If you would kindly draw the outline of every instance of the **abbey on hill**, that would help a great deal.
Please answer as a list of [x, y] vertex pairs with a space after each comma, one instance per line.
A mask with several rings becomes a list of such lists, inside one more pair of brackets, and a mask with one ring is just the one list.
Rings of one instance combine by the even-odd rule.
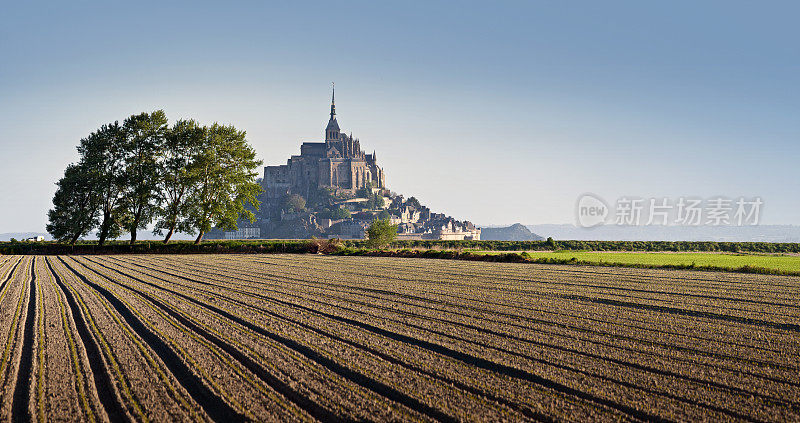
[[265, 166], [263, 184], [267, 198], [279, 198], [288, 194], [300, 194], [308, 198], [315, 189], [330, 188], [336, 193], [348, 192], [352, 194], [369, 185], [375, 189], [382, 190], [386, 188], [384, 170], [377, 165], [376, 154], [365, 154], [360, 145], [360, 141], [352, 136], [342, 133], [336, 119], [334, 90], [332, 95], [330, 117], [325, 132], [325, 142], [302, 142], [299, 156], [293, 156], [288, 159], [286, 165], [272, 166]]
[[440, 213], [434, 213], [413, 197], [407, 198], [388, 190], [384, 170], [377, 165], [376, 153], [365, 154], [358, 139], [342, 132], [336, 119], [335, 98], [332, 94], [330, 117], [325, 129], [324, 142], [302, 142], [299, 155], [291, 156], [285, 165], [265, 166], [262, 182], [261, 209], [256, 213], [258, 220], [254, 223], [239, 221], [239, 230], [226, 232], [215, 230], [209, 233], [206, 238], [240, 239], [245, 238], [287, 238], [302, 239], [311, 237], [356, 239], [365, 237], [365, 230], [373, 220], [387, 218], [398, 225], [398, 239], [480, 239], [481, 230], [468, 221], [460, 221]]

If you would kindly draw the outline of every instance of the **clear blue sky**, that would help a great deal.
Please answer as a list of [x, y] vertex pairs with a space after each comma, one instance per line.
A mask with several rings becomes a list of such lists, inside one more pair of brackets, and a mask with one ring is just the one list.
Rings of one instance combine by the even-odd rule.
[[43, 231], [54, 188], [66, 165], [76, 159], [75, 144], [100, 124], [163, 107], [170, 119], [186, 118], [230, 123], [245, 130], [265, 164], [280, 164], [299, 151], [300, 141], [322, 141], [329, 105], [330, 81], [336, 81], [339, 124], [360, 138], [363, 148], [377, 151], [392, 190], [419, 198], [435, 210], [484, 224], [574, 222], [575, 199], [588, 191], [604, 197], [761, 196], [764, 200], [762, 223], [800, 223], [800, 27], [798, 2], [685, 1], [673, 2], [435, 2], [182, 2], [33, 2], [4, 3], [0, 22], [0, 232]]

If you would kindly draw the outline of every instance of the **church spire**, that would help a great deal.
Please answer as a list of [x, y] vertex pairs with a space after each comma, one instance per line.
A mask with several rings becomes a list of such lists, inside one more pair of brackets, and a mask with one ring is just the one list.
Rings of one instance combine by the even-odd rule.
[[335, 119], [335, 83], [332, 82], [332, 91], [331, 110], [331, 119]]
[[333, 141], [338, 141], [340, 138], [340, 129], [336, 120], [335, 105], [335, 85], [333, 85], [332, 97], [331, 102], [331, 108], [330, 117], [325, 133], [325, 138], [326, 142]]

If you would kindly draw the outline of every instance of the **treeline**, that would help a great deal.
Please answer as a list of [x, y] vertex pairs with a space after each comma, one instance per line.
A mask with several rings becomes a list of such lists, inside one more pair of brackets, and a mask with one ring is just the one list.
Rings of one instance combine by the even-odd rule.
[[68, 165], [62, 178], [58, 181], [52, 209], [48, 213], [47, 230], [55, 239], [73, 244], [96, 229], [99, 246], [130, 232], [130, 245], [135, 244], [138, 231], [155, 222], [154, 233], [162, 235], [166, 230], [165, 244], [175, 232], [197, 233], [196, 244], [214, 226], [233, 231], [240, 216], [252, 221], [256, 218], [246, 205], [258, 209], [257, 195], [262, 191], [255, 179], [258, 174], [256, 170], [261, 164], [242, 131], [230, 125], [213, 124], [205, 127], [192, 120], [180, 120], [169, 126], [165, 113], [160, 110], [130, 116], [121, 124], [117, 121], [103, 126], [80, 141], [78, 162]]
[[[111, 241], [103, 245], [93, 241], [80, 241], [74, 244], [55, 242], [0, 242], [0, 254], [105, 254], [150, 253], [166, 254], [173, 253], [315, 253], [338, 254], [366, 254], [370, 252], [382, 252], [447, 258], [454, 254], [466, 255], [470, 249], [499, 251], [515, 252], [558, 249], [580, 251], [694, 251], [760, 253], [800, 253], [800, 243], [728, 242], [658, 242], [636, 241], [554, 241], [555, 247], [546, 241], [449, 241], [433, 240], [411, 241], [393, 241], [388, 248], [395, 250], [368, 248], [366, 240], [311, 239], [307, 240], [229, 240], [211, 241], [200, 244], [189, 241], [177, 241], [167, 244], [160, 242], [141, 241], [135, 244], [119, 241]], [[502, 257], [503, 255], [472, 254], [472, 256]]]
[[[389, 248], [402, 249], [472, 249], [498, 251], [534, 251], [561, 250], [584, 251], [641, 251], [664, 252], [744, 252], [767, 253], [800, 253], [800, 243], [740, 242], [677, 241], [587, 241], [573, 240], [557, 241], [549, 239], [544, 241], [496, 241], [478, 240], [474, 241], [422, 240], [399, 240], [391, 243]], [[344, 242], [348, 247], [359, 248], [366, 247], [366, 241], [348, 241]]]
[[159, 241], [140, 241], [134, 244], [124, 241], [108, 241], [103, 246], [93, 241], [79, 241], [74, 244], [55, 242], [0, 242], [0, 255], [61, 255], [110, 254], [206, 254], [261, 253], [317, 253], [320, 249], [319, 243], [306, 240], [273, 240], [251, 241], [225, 240], [211, 240], [199, 244], [192, 241], [185, 241], [177, 240], [167, 244]]

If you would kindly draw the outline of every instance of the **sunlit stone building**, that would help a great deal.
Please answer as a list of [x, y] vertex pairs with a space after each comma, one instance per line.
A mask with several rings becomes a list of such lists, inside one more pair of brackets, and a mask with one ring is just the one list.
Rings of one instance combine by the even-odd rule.
[[330, 188], [336, 191], [345, 191], [354, 192], [370, 183], [374, 189], [386, 189], [385, 176], [383, 169], [377, 165], [376, 154], [365, 154], [361, 148], [359, 140], [342, 132], [336, 119], [334, 90], [332, 97], [330, 116], [325, 132], [325, 142], [302, 142], [299, 155], [291, 156], [285, 165], [266, 166], [264, 170], [263, 187], [268, 198], [279, 198], [287, 194], [299, 194], [307, 198], [310, 193], [319, 188]]

